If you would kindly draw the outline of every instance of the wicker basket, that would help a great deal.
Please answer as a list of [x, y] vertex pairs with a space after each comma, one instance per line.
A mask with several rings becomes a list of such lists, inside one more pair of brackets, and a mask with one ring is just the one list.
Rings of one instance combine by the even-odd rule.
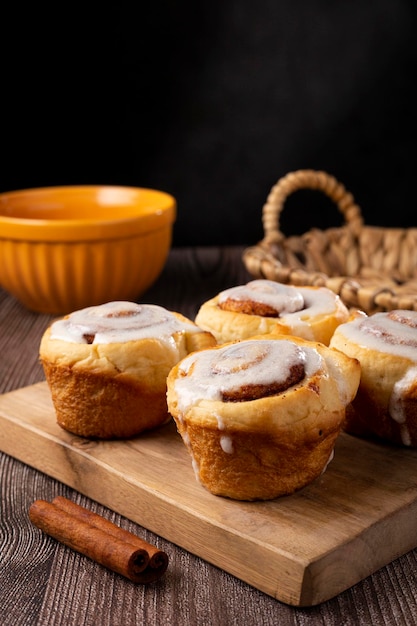
[[[326, 286], [338, 294], [347, 306], [358, 308], [369, 314], [379, 311], [398, 309], [417, 310], [417, 229], [384, 228], [364, 225], [361, 211], [351, 194], [332, 176], [323, 171], [299, 170], [282, 177], [272, 188], [263, 208], [263, 218], [264, 238], [259, 244], [246, 249], [243, 254], [243, 262], [250, 274], [258, 278], [265, 278], [286, 284]], [[346, 221], [342, 226], [323, 230], [314, 228], [300, 236], [286, 237], [279, 229], [279, 218], [285, 202], [289, 195], [297, 190], [306, 188], [323, 192], [335, 203]]]

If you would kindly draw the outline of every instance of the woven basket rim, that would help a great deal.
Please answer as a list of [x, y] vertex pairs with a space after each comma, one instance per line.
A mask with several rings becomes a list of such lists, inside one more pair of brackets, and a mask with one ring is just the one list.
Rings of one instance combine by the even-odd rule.
[[[407, 229], [365, 225], [360, 209], [353, 197], [337, 179], [326, 172], [313, 170], [298, 170], [283, 177], [273, 186], [262, 209], [264, 238], [255, 245], [245, 249], [242, 257], [245, 267], [253, 277], [269, 279], [286, 284], [324, 286], [335, 292], [348, 307], [361, 309], [368, 314], [396, 309], [417, 310], [417, 228]], [[314, 228], [303, 234], [286, 237], [279, 228], [279, 219], [286, 200], [290, 194], [302, 188], [315, 189], [324, 193], [335, 203], [346, 220], [342, 226], [325, 229]]]

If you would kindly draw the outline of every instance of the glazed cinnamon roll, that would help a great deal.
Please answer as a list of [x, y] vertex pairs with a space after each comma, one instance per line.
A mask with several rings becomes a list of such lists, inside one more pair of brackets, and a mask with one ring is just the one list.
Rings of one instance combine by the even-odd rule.
[[211, 334], [198, 328], [192, 321], [179, 314], [155, 305], [141, 305], [129, 302], [111, 302], [77, 311], [56, 321], [45, 331], [40, 344], [40, 358], [51, 393], [58, 423], [63, 428], [80, 436], [105, 439], [131, 437], [145, 430], [161, 425], [169, 419], [166, 401], [166, 377], [172, 366], [192, 351], [214, 345], [216, 341]]
[[281, 335], [261, 336], [228, 343], [198, 352], [186, 357], [173, 367], [168, 377], [168, 407], [191, 457], [196, 477], [207, 490], [214, 494], [240, 500], [265, 500], [291, 493], [309, 484], [324, 471], [332, 457], [335, 441], [340, 432], [345, 415], [345, 408], [355, 395], [359, 383], [360, 369], [357, 361], [320, 343]]
[[258, 279], [223, 291], [203, 304], [198, 311], [195, 321], [200, 327], [211, 332], [219, 343], [248, 338], [257, 334], [267, 334], [273, 332], [301, 337], [310, 340], [319, 341], [327, 345], [335, 329], [339, 324], [347, 321], [350, 313], [337, 294], [324, 287], [295, 287], [264, 279]]
[[397, 310], [389, 312], [376, 313], [368, 317], [360, 317], [337, 328], [330, 345], [359, 360], [361, 364], [361, 379], [357, 395], [352, 404], [347, 410], [345, 430], [353, 434], [364, 436], [376, 436], [389, 442], [406, 446], [417, 447], [417, 311]]

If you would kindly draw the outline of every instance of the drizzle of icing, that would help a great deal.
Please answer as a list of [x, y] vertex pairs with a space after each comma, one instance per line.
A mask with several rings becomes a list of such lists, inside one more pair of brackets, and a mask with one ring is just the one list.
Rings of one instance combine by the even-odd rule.
[[234, 450], [233, 442], [231, 437], [229, 436], [221, 436], [220, 439], [220, 445], [223, 451], [228, 454], [233, 454]]
[[411, 445], [411, 439], [408, 428], [404, 399], [409, 393], [417, 378], [417, 311], [393, 310], [395, 311], [376, 313], [368, 317], [360, 317], [339, 327], [337, 332], [347, 339], [352, 341], [363, 347], [405, 358], [416, 364], [415, 366], [409, 368], [403, 377], [394, 383], [389, 402], [388, 411], [392, 419], [399, 424], [402, 443], [407, 446]]
[[266, 385], [272, 384], [278, 380], [283, 382], [287, 381], [289, 368], [297, 363], [302, 363], [304, 367], [306, 376], [310, 376], [324, 366], [322, 357], [314, 347], [302, 347], [288, 340], [261, 340], [247, 340], [215, 349], [209, 349], [191, 354], [182, 361], [179, 370], [179, 375], [175, 382], [175, 387], [177, 394], [179, 411], [184, 414], [189, 407], [203, 400], [221, 400], [224, 393], [234, 390], [239, 390], [242, 386], [259, 384]]
[[398, 311], [376, 313], [368, 317], [358, 317], [350, 322], [343, 324], [339, 326], [337, 332], [346, 338], [364, 347], [371, 348], [381, 352], [397, 355], [407, 358], [417, 364], [417, 311]]
[[160, 306], [154, 305], [138, 304], [130, 302], [116, 301], [79, 310], [60, 320], [54, 322], [51, 326], [51, 338], [73, 343], [90, 343], [97, 344], [120, 343], [147, 338], [157, 337], [170, 345], [173, 341], [173, 333], [195, 332], [200, 329], [193, 324], [180, 321], [174, 314]]
[[299, 311], [304, 308], [304, 299], [302, 293], [294, 287], [285, 285], [268, 280], [259, 279], [250, 282], [245, 285], [238, 286], [222, 291], [219, 295], [218, 301], [222, 303], [229, 299], [237, 301], [242, 301], [249, 300], [261, 303], [266, 304], [272, 308], [278, 313], [290, 313]]
[[397, 381], [394, 385], [390, 399], [389, 406], [389, 411], [390, 415], [400, 426], [401, 439], [403, 444], [407, 446], [411, 446], [411, 439], [407, 424], [405, 407], [404, 406], [404, 398], [409, 392], [412, 385], [414, 385], [417, 378], [417, 366], [416, 366], [409, 369], [403, 378]]
[[184, 431], [183, 430], [182, 435], [181, 435], [185, 445], [189, 448], [190, 448], [191, 444], [190, 438], [188, 432]]
[[200, 470], [199, 465], [194, 456], [192, 452], [192, 451], [191, 447], [189, 450], [191, 455], [192, 466], [195, 476], [196, 480], [200, 483], [201, 483], [200, 476]]
[[329, 465], [332, 461], [334, 457], [335, 452], [333, 447], [329, 455], [329, 457], [326, 463], [321, 472], [321, 475], [323, 475], [327, 469]]
[[257, 279], [246, 284], [221, 291], [217, 300], [222, 303], [229, 299], [237, 301], [252, 301], [267, 305], [275, 310], [280, 320], [308, 339], [313, 339], [313, 334], [308, 327], [308, 321], [317, 316], [335, 313], [336, 308], [348, 314], [348, 310], [337, 295], [328, 288], [322, 287], [313, 289], [286, 285], [265, 279]]
[[217, 413], [215, 413], [214, 416], [215, 417], [217, 421], [218, 427], [219, 430], [223, 430], [225, 429], [225, 425], [223, 420], [221, 416]]

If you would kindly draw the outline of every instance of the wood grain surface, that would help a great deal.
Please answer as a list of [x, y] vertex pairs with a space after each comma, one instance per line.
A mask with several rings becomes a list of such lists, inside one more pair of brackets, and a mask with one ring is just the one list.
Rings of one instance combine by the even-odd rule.
[[[308, 487], [293, 495], [268, 502], [243, 503], [211, 495], [196, 481], [189, 456], [173, 423], [135, 438], [123, 441], [93, 441], [72, 435], [57, 425], [48, 386], [43, 382], [0, 396], [0, 450], [45, 473], [163, 537], [212, 563], [283, 602], [297, 606], [311, 606], [331, 598], [417, 545], [417, 483], [417, 452], [363, 441], [342, 433], [337, 443], [334, 458], [323, 475]], [[205, 534], [210, 534], [211, 542], [204, 541]]]
[[[417, 621], [417, 550], [412, 549], [333, 598], [311, 607], [294, 607], [280, 601], [243, 580], [143, 526], [96, 500], [4, 452], [0, 452], [0, 623], [5, 626], [27, 625], [34, 626], [138, 625], [253, 626], [357, 626], [412, 626]], [[29, 522], [28, 508], [36, 498], [50, 500], [57, 495], [63, 495], [96, 512], [163, 549], [170, 555], [170, 565], [164, 577], [154, 585], [136, 585], [111, 572], [44, 535]], [[247, 275], [241, 262], [242, 248], [173, 249], [162, 276], [141, 301], [157, 303], [192, 317], [196, 312], [200, 303], [222, 289], [246, 281]], [[0, 289], [0, 393], [21, 389], [43, 381], [44, 377], [38, 358], [40, 337], [52, 318], [27, 311], [9, 295]], [[381, 507], [388, 514], [381, 526], [387, 546], [383, 550], [392, 552], [391, 543], [402, 544], [404, 531], [400, 520], [394, 533], [390, 524], [390, 497], [382, 502], [372, 496], [379, 481], [372, 456], [368, 455], [369, 475], [362, 483], [359, 494], [350, 493], [349, 476], [361, 459], [363, 448], [352, 448], [348, 455], [351, 469], [340, 471], [340, 505], [336, 513], [338, 530], [331, 530], [336, 521], [323, 513], [320, 528], [311, 533], [312, 542], [325, 543], [345, 525], [346, 518], [354, 516], [358, 504], [369, 499], [373, 514], [379, 519]], [[339, 577], [355, 558], [375, 562], [380, 546], [366, 541], [346, 543], [345, 559], [333, 564], [333, 576]], [[415, 487], [406, 486], [402, 470], [395, 471], [391, 460], [386, 466], [395, 494], [399, 489], [412, 508]], [[169, 501], [162, 512], [145, 511], [146, 519], [165, 529], [170, 525]], [[209, 524], [201, 530], [200, 540], [215, 550], [217, 538]], [[111, 485], [104, 481], [95, 489], [106, 491], [114, 498]], [[300, 494], [297, 515], [305, 521], [305, 513], [301, 505], [305, 495]], [[258, 521], [253, 532], [261, 537], [267, 526]], [[336, 471], [344, 453], [341, 446], [331, 471]], [[130, 506], [138, 511], [146, 505], [133, 497]], [[360, 531], [367, 522], [358, 514], [355, 524]], [[171, 466], [168, 481], [174, 480], [176, 470]], [[24, 414], [31, 415], [32, 407], [26, 402]], [[319, 517], [321, 503], [320, 497], [315, 506]], [[406, 519], [408, 504], [403, 504]], [[50, 465], [47, 457], [42, 463]]]

